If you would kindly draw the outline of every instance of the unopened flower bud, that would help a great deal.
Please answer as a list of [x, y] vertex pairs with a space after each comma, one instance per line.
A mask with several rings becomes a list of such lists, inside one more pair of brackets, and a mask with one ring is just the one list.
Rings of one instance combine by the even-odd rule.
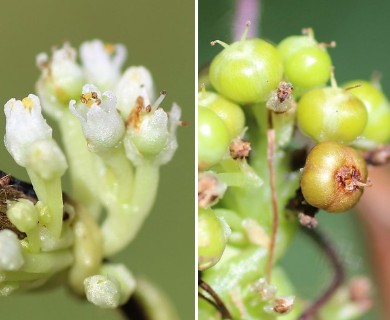
[[112, 45], [114, 44], [105, 44], [100, 40], [95, 39], [95, 40], [85, 42], [80, 45], [80, 55], [86, 77], [87, 82], [94, 84], [103, 90], [113, 89], [119, 80], [121, 68], [126, 58], [127, 54], [126, 48], [120, 44]]
[[94, 85], [87, 84], [83, 88], [81, 99], [81, 103], [76, 105], [76, 101], [72, 100], [69, 105], [71, 112], [80, 120], [85, 138], [91, 151], [95, 152], [106, 151], [117, 146], [122, 140], [125, 130], [125, 126], [123, 121], [116, 108], [116, 98], [113, 93], [108, 91], [103, 93], [103, 97]]
[[13, 201], [8, 203], [7, 210], [7, 216], [10, 221], [22, 232], [26, 232], [36, 227], [38, 223], [38, 212], [35, 206], [30, 200], [21, 198], [17, 201]]
[[115, 281], [118, 286], [120, 294], [119, 305], [126, 303], [130, 297], [134, 292], [136, 287], [136, 282], [132, 274], [124, 264], [118, 264], [108, 263], [101, 266], [100, 273], [110, 279]]
[[95, 275], [89, 277], [84, 280], [84, 286], [87, 299], [92, 303], [102, 308], [115, 308], [119, 306], [120, 295], [120, 291], [118, 285], [107, 277], [102, 275]]
[[24, 259], [22, 253], [22, 248], [20, 243], [16, 234], [9, 230], [5, 229], [0, 231], [0, 270], [10, 271], [14, 271], [20, 269], [24, 262]]

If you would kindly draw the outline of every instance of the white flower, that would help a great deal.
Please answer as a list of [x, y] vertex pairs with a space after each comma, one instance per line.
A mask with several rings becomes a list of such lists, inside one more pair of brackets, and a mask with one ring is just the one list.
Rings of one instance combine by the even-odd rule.
[[129, 117], [128, 126], [124, 140], [126, 153], [127, 157], [136, 165], [140, 165], [147, 161], [157, 165], [161, 165], [170, 161], [177, 147], [176, 133], [176, 129], [180, 122], [181, 108], [175, 103], [168, 115], [162, 108], [158, 108], [165, 97], [166, 93], [162, 92], [157, 100], [152, 106], [143, 104], [138, 105], [133, 109]]
[[[70, 99], [76, 98], [79, 93], [84, 82], [84, 77], [82, 68], [76, 63], [76, 50], [67, 43], [65, 43], [61, 49], [54, 49], [50, 60], [46, 53], [40, 53], [36, 59], [37, 66], [42, 70], [42, 74], [38, 83], [38, 91], [41, 96], [48, 96], [53, 95], [60, 103], [67, 104]], [[50, 103], [48, 103], [48, 108], [50, 108]]]
[[126, 49], [123, 45], [119, 44], [114, 45], [106, 44], [99, 40], [96, 39], [91, 41], [83, 43], [80, 47], [80, 55], [85, 73], [86, 79], [89, 83], [93, 83], [100, 88], [105, 90], [114, 88], [120, 76], [120, 70], [126, 58], [127, 53]]
[[22, 253], [22, 248], [20, 243], [15, 233], [9, 230], [5, 229], [0, 231], [0, 270], [14, 271], [20, 269], [24, 262], [24, 259]]
[[116, 108], [116, 98], [112, 92], [107, 91], [102, 95], [94, 85], [88, 84], [83, 87], [81, 99], [81, 104], [76, 105], [76, 101], [72, 100], [69, 105], [70, 111], [80, 120], [84, 135], [88, 143], [90, 150], [95, 152], [104, 151], [108, 149], [116, 147], [122, 140], [125, 130], [125, 126], [123, 121]]
[[4, 107], [6, 118], [6, 123], [5, 146], [17, 163], [22, 166], [31, 168], [44, 178], [49, 179], [55, 175], [62, 175], [67, 167], [66, 160], [61, 150], [52, 138], [52, 129], [46, 122], [42, 115], [40, 102], [37, 96], [31, 94], [22, 100], [10, 99]]
[[[134, 66], [127, 69], [122, 76], [117, 86], [116, 93], [118, 101], [118, 109], [121, 113], [123, 118], [126, 119], [136, 104], [136, 101], [139, 96], [143, 96], [144, 99], [149, 98], [154, 101], [154, 92], [153, 81], [152, 76], [148, 69], [142, 66], [135, 67]], [[146, 95], [144, 94], [146, 91]]]

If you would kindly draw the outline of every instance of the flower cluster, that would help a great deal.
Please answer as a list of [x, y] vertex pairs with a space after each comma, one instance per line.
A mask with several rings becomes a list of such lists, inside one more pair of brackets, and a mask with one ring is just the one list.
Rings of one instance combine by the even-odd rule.
[[[114, 254], [125, 248], [134, 238], [151, 209], [157, 192], [160, 166], [170, 161], [177, 148], [176, 129], [180, 122], [180, 109], [175, 103], [169, 113], [160, 106], [166, 95], [164, 91], [155, 102], [153, 80], [150, 72], [144, 66], [132, 66], [122, 74], [121, 69], [126, 57], [126, 48], [120, 44], [106, 44], [98, 39], [81, 44], [80, 49], [80, 64], [77, 59], [77, 51], [66, 42], [62, 48], [53, 49], [52, 56], [42, 53], [37, 56], [37, 64], [42, 73], [37, 83], [37, 95], [31, 94], [21, 100], [11, 99], [5, 105], [6, 124], [5, 143], [7, 149], [17, 163], [26, 169], [32, 184], [25, 183], [5, 174], [0, 175], [0, 246], [2, 253], [0, 257], [0, 295], [7, 295], [14, 291], [42, 286], [60, 271], [68, 270], [68, 283], [74, 291], [100, 307], [113, 308], [126, 303], [137, 287], [137, 282], [129, 270], [123, 265], [105, 261]], [[61, 132], [64, 152], [52, 137], [52, 131], [42, 114], [42, 110], [57, 122]], [[65, 174], [69, 174], [73, 190], [62, 190], [61, 179]], [[105, 217], [101, 217], [103, 210], [107, 213]]]

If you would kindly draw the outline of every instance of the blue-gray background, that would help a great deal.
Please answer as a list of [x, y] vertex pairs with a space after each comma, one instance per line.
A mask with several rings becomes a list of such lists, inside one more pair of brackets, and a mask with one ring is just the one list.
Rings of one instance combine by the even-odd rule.
[[[145, 0], [141, 1], [129, 0], [106, 1], [102, 0], [41, 0], [35, 1], [24, 0], [20, 1], [0, 1], [0, 105], [12, 97], [21, 98], [34, 91], [34, 86], [39, 73], [35, 65], [35, 56], [42, 51], [50, 52], [51, 47], [69, 41], [77, 48], [83, 41], [99, 38], [112, 43], [124, 43], [129, 51], [126, 66], [143, 64], [153, 72], [157, 90], [165, 89], [169, 92], [164, 106], [169, 107], [174, 100], [183, 108], [183, 118], [189, 122], [189, 126], [178, 129], [180, 147], [172, 162], [163, 167], [158, 197], [152, 213], [135, 242], [125, 251], [116, 257], [114, 261], [123, 261], [134, 273], [145, 275], [162, 287], [172, 298], [178, 309], [182, 319], [192, 319], [194, 312], [194, 129], [194, 108], [195, 14], [194, 0]], [[0, 319], [120, 319], [119, 314], [112, 311], [102, 310], [70, 296], [63, 288], [48, 292], [0, 298]], [[0, 168], [27, 180], [26, 172], [15, 164], [1, 142], [0, 147]], [[0, 112], [0, 137], [4, 131], [4, 113]]]
[[[313, 27], [318, 40], [325, 42], [337, 41], [337, 48], [328, 50], [332, 57], [338, 82], [342, 83], [348, 80], [359, 78], [369, 78], [373, 71], [379, 71], [383, 74], [382, 83], [385, 92], [390, 93], [390, 22], [389, 18], [390, 2], [386, 1], [365, 1], [361, 0], [351, 1], [323, 0], [319, 1], [309, 0], [263, 0], [261, 3], [260, 36], [275, 43], [290, 35], [299, 34], [303, 27]], [[315, 298], [329, 283], [330, 277], [329, 270], [326, 260], [319, 254], [317, 249], [302, 235], [298, 235], [282, 262], [301, 295], [308, 298]], [[349, 274], [370, 274], [370, 265], [369, 256], [364, 243], [364, 236], [355, 213], [339, 215], [322, 214], [318, 217], [320, 224], [335, 242]], [[206, 65], [220, 50], [219, 46], [210, 47], [210, 41], [217, 39], [227, 42], [231, 42], [231, 31], [233, 26], [234, 0], [199, 0], [199, 66]], [[378, 320], [380, 317], [377, 308], [361, 319], [370, 320]]]

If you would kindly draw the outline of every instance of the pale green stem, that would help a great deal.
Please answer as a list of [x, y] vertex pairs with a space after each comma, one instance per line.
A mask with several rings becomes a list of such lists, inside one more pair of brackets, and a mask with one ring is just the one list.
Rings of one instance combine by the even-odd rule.
[[83, 286], [84, 279], [98, 273], [102, 260], [102, 240], [99, 228], [92, 216], [84, 209], [80, 205], [76, 209], [77, 214], [73, 225], [74, 237], [74, 248], [73, 246], [74, 262], [69, 273], [69, 281], [72, 288], [79, 294], [84, 294], [84, 284]]
[[62, 117], [58, 122], [63, 143], [67, 157], [69, 167], [69, 171], [72, 185], [72, 198], [77, 202], [82, 204], [87, 207], [94, 217], [98, 217], [100, 210], [100, 206], [97, 195], [100, 186], [99, 185], [96, 166], [98, 161], [97, 156], [88, 150], [87, 143], [83, 134], [80, 122], [69, 110], [65, 110]]
[[58, 239], [54, 238], [43, 229], [44, 227], [41, 228], [40, 233], [40, 240], [41, 248], [42, 252], [48, 252], [62, 250], [70, 248], [73, 245], [74, 241], [74, 234], [71, 226], [69, 226], [69, 223], [64, 223], [63, 225], [61, 237]]
[[48, 214], [41, 218], [45, 221], [41, 221], [46, 225], [46, 227], [50, 230], [54, 237], [59, 238], [61, 234], [63, 217], [63, 202], [62, 195], [61, 178], [57, 177], [50, 180], [46, 180], [42, 178], [37, 174], [33, 171], [27, 168], [27, 171], [30, 178], [32, 184], [37, 195], [39, 200], [48, 208]]
[[131, 195], [133, 172], [133, 168], [124, 151], [123, 144], [119, 148], [109, 153], [99, 155], [102, 159], [108, 170], [105, 173], [102, 180], [102, 186], [103, 192], [99, 193], [105, 205], [109, 208], [114, 204], [119, 203], [125, 203], [129, 202]]
[[28, 281], [35, 280], [47, 277], [50, 275], [47, 273], [33, 273], [17, 271], [13, 272], [7, 271], [4, 271], [0, 272], [0, 282], [24, 281]]
[[136, 168], [135, 178], [132, 189], [131, 203], [120, 203], [118, 207], [111, 207], [107, 218], [103, 223], [102, 228], [104, 247], [104, 255], [109, 256], [119, 251], [129, 244], [133, 240], [149, 213], [154, 203], [158, 187], [159, 177], [159, 167], [151, 164], [145, 164]]
[[49, 253], [42, 253], [36, 254], [24, 253], [24, 258], [25, 262], [20, 271], [28, 272], [33, 273], [55, 273], [68, 267], [73, 263], [73, 253], [69, 250], [60, 251]]
[[28, 250], [32, 253], [37, 253], [40, 251], [41, 245], [39, 228], [38, 226], [30, 230], [26, 231], [28, 241], [29, 247], [28, 245]]

